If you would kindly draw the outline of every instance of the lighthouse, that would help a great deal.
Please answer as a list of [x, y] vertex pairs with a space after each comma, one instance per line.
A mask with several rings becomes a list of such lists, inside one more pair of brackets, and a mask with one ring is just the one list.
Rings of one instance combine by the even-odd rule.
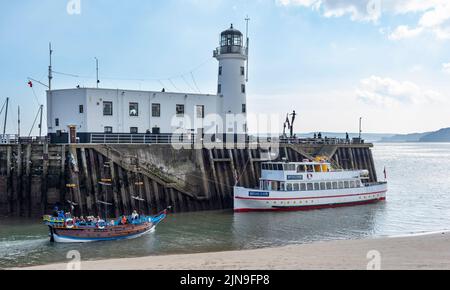
[[[226, 128], [224, 133], [230, 133], [233, 131], [238, 134], [247, 132], [247, 126], [246, 117], [247, 113], [246, 86], [246, 63], [248, 59], [248, 46], [244, 45], [244, 39], [242, 33], [231, 25], [231, 27], [221, 33], [220, 42], [220, 47], [214, 51], [214, 57], [219, 61], [218, 76], [218, 82], [217, 93], [221, 101], [221, 114]], [[226, 116], [233, 116], [245, 120], [237, 128], [231, 129], [229, 124], [225, 124], [225, 120], [230, 119]]]

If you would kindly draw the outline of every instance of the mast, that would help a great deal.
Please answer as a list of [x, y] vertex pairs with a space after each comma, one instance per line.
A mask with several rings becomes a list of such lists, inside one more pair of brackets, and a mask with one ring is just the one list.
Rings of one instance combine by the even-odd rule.
[[21, 135], [20, 128], [21, 123], [20, 116], [20, 106], [18, 106], [18, 138], [20, 138], [20, 133]]
[[8, 114], [9, 98], [9, 96], [6, 100], [5, 116], [4, 123], [3, 134], [4, 139], [6, 135], [6, 134], [7, 118]]
[[39, 138], [41, 138], [42, 134], [42, 126], [43, 110], [43, 105], [40, 105], [40, 116], [39, 131]]
[[49, 61], [48, 78], [48, 88], [50, 92], [52, 88], [52, 85], [51, 85], [53, 77], [52, 72], [52, 56], [53, 52], [51, 43], [49, 43], [49, 57], [50, 63]]
[[359, 138], [361, 141], [362, 137], [362, 119], [364, 118], [360, 117], [359, 122]]
[[99, 75], [99, 61], [97, 57], [95, 57], [96, 63], [96, 86], [98, 90], [99, 86], [99, 82], [100, 84]]

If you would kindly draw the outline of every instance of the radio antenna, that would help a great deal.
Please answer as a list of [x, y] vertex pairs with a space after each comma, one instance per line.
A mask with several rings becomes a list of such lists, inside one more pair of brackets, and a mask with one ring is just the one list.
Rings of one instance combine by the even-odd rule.
[[250, 19], [248, 15], [247, 16], [245, 19], [246, 23], [246, 50], [247, 58], [246, 67], [247, 65], [246, 74], [246, 82], [250, 81], [249, 80], [249, 23]]
[[49, 91], [51, 91], [52, 85], [51, 85], [53, 77], [52, 72], [52, 53], [53, 55], [52, 45], [53, 44], [49, 43], [49, 57], [50, 63], [49, 61], [48, 78], [48, 87]]

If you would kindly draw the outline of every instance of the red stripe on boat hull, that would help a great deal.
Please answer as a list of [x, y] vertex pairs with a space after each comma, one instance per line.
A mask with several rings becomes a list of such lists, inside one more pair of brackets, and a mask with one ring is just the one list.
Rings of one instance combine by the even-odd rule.
[[309, 206], [287, 207], [284, 208], [280, 207], [276, 208], [258, 209], [252, 209], [248, 208], [240, 209], [235, 209], [236, 213], [259, 212], [282, 212], [303, 211], [307, 211], [320, 209], [345, 207], [354, 206], [364, 205], [377, 203], [386, 200], [386, 198], [381, 198], [377, 199], [362, 201], [336, 204], [314, 205]]
[[356, 194], [340, 195], [332, 196], [326, 196], [312, 197], [292, 198], [262, 198], [242, 197], [235, 197], [236, 199], [247, 200], [268, 201], [272, 201], [293, 200], [303, 200], [320, 199], [339, 198], [346, 197], [350, 197], [365, 196], [369, 195], [384, 194], [388, 192], [386, 191], [381, 191], [377, 192], [368, 193]]

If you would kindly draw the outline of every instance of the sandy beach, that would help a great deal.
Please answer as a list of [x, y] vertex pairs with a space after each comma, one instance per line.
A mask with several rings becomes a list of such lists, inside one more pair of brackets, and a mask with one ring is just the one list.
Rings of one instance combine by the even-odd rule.
[[[311, 244], [252, 250], [181, 255], [157, 256], [134, 258], [102, 260], [98, 261], [86, 261], [81, 263], [81, 270], [132, 270], [136, 269], [145, 270], [285, 270], [343, 269], [354, 270], [366, 270], [369, 265], [377, 267], [377, 264], [383, 270], [402, 269], [413, 270], [450, 269], [450, 232], [437, 233], [409, 236], [405, 237], [385, 238], [366, 240], [319, 242]], [[67, 269], [67, 264], [55, 264], [43, 266], [23, 268], [29, 270], [63, 270]]]

